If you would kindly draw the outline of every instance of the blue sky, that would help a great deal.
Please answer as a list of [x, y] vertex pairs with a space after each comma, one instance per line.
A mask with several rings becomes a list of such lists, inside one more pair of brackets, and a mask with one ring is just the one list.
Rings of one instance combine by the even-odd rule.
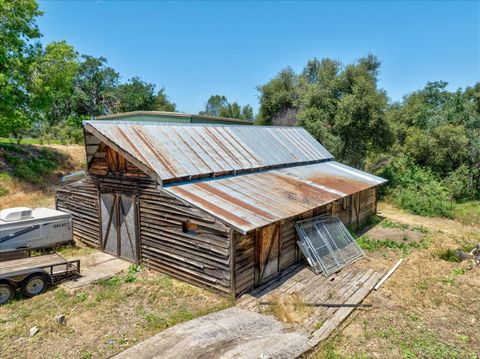
[[223, 94], [242, 105], [250, 103], [256, 111], [258, 107], [258, 93], [255, 86], [265, 83], [282, 69], [289, 66], [299, 73], [309, 59], [327, 57], [350, 63], [370, 52], [376, 55], [382, 62], [379, 86], [386, 90], [391, 100], [399, 100], [405, 94], [423, 87], [428, 80], [447, 80], [451, 90], [471, 85], [480, 80], [480, 1], [460, 2], [346, 2], [165, 2], [143, 1], [40, 1], [40, 8], [46, 13], [38, 20], [44, 43], [65, 39], [81, 53], [107, 57], [109, 65], [121, 73], [123, 81], [136, 75], [164, 89], [180, 111], [195, 113], [202, 109], [210, 94]]

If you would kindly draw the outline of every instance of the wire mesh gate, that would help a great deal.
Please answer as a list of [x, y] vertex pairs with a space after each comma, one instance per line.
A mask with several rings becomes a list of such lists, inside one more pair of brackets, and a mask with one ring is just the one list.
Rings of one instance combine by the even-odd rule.
[[297, 243], [308, 262], [317, 275], [322, 271], [327, 277], [364, 256], [363, 252], [342, 222], [336, 217], [332, 217], [324, 215], [297, 222], [295, 226], [300, 238]]

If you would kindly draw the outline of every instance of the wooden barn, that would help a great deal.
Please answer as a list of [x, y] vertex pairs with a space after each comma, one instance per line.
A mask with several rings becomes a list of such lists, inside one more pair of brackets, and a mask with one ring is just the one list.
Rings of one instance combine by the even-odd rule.
[[335, 215], [346, 225], [358, 226], [376, 211], [376, 188], [386, 181], [380, 178], [336, 162], [330, 153], [301, 127], [268, 127], [236, 125], [172, 124], [149, 122], [117, 122], [110, 120], [84, 122], [88, 175], [85, 179], [60, 188], [56, 195], [56, 208], [73, 214], [76, 239], [101, 250], [195, 284], [237, 296], [279, 276], [303, 258], [297, 246], [296, 221], [323, 214]]

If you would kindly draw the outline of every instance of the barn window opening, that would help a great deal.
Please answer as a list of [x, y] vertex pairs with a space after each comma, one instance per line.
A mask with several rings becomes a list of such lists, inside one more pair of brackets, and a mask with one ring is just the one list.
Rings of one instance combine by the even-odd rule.
[[194, 235], [197, 235], [198, 233], [198, 225], [195, 223], [193, 223], [188, 221], [182, 223], [182, 232]]

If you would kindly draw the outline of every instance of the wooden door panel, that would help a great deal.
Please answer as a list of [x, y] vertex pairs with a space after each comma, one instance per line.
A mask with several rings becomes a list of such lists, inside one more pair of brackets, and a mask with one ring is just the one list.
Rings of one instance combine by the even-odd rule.
[[120, 247], [120, 257], [128, 259], [132, 261], [137, 261], [137, 242], [136, 238], [135, 217], [135, 197], [122, 197], [120, 203], [120, 216], [121, 220], [120, 227], [121, 242]]
[[116, 207], [116, 196], [109, 194], [101, 194], [101, 204], [102, 226], [102, 234], [101, 249], [106, 252], [114, 255], [118, 255], [117, 246], [117, 235], [118, 221]]
[[263, 228], [257, 232], [257, 267], [258, 269], [257, 284], [261, 284], [263, 283], [279, 272], [280, 237], [279, 224], [275, 224]]
[[113, 255], [118, 256], [131, 261], [138, 262], [138, 242], [136, 226], [136, 205], [135, 196], [125, 196], [110, 194], [101, 194], [102, 235], [101, 250]]

